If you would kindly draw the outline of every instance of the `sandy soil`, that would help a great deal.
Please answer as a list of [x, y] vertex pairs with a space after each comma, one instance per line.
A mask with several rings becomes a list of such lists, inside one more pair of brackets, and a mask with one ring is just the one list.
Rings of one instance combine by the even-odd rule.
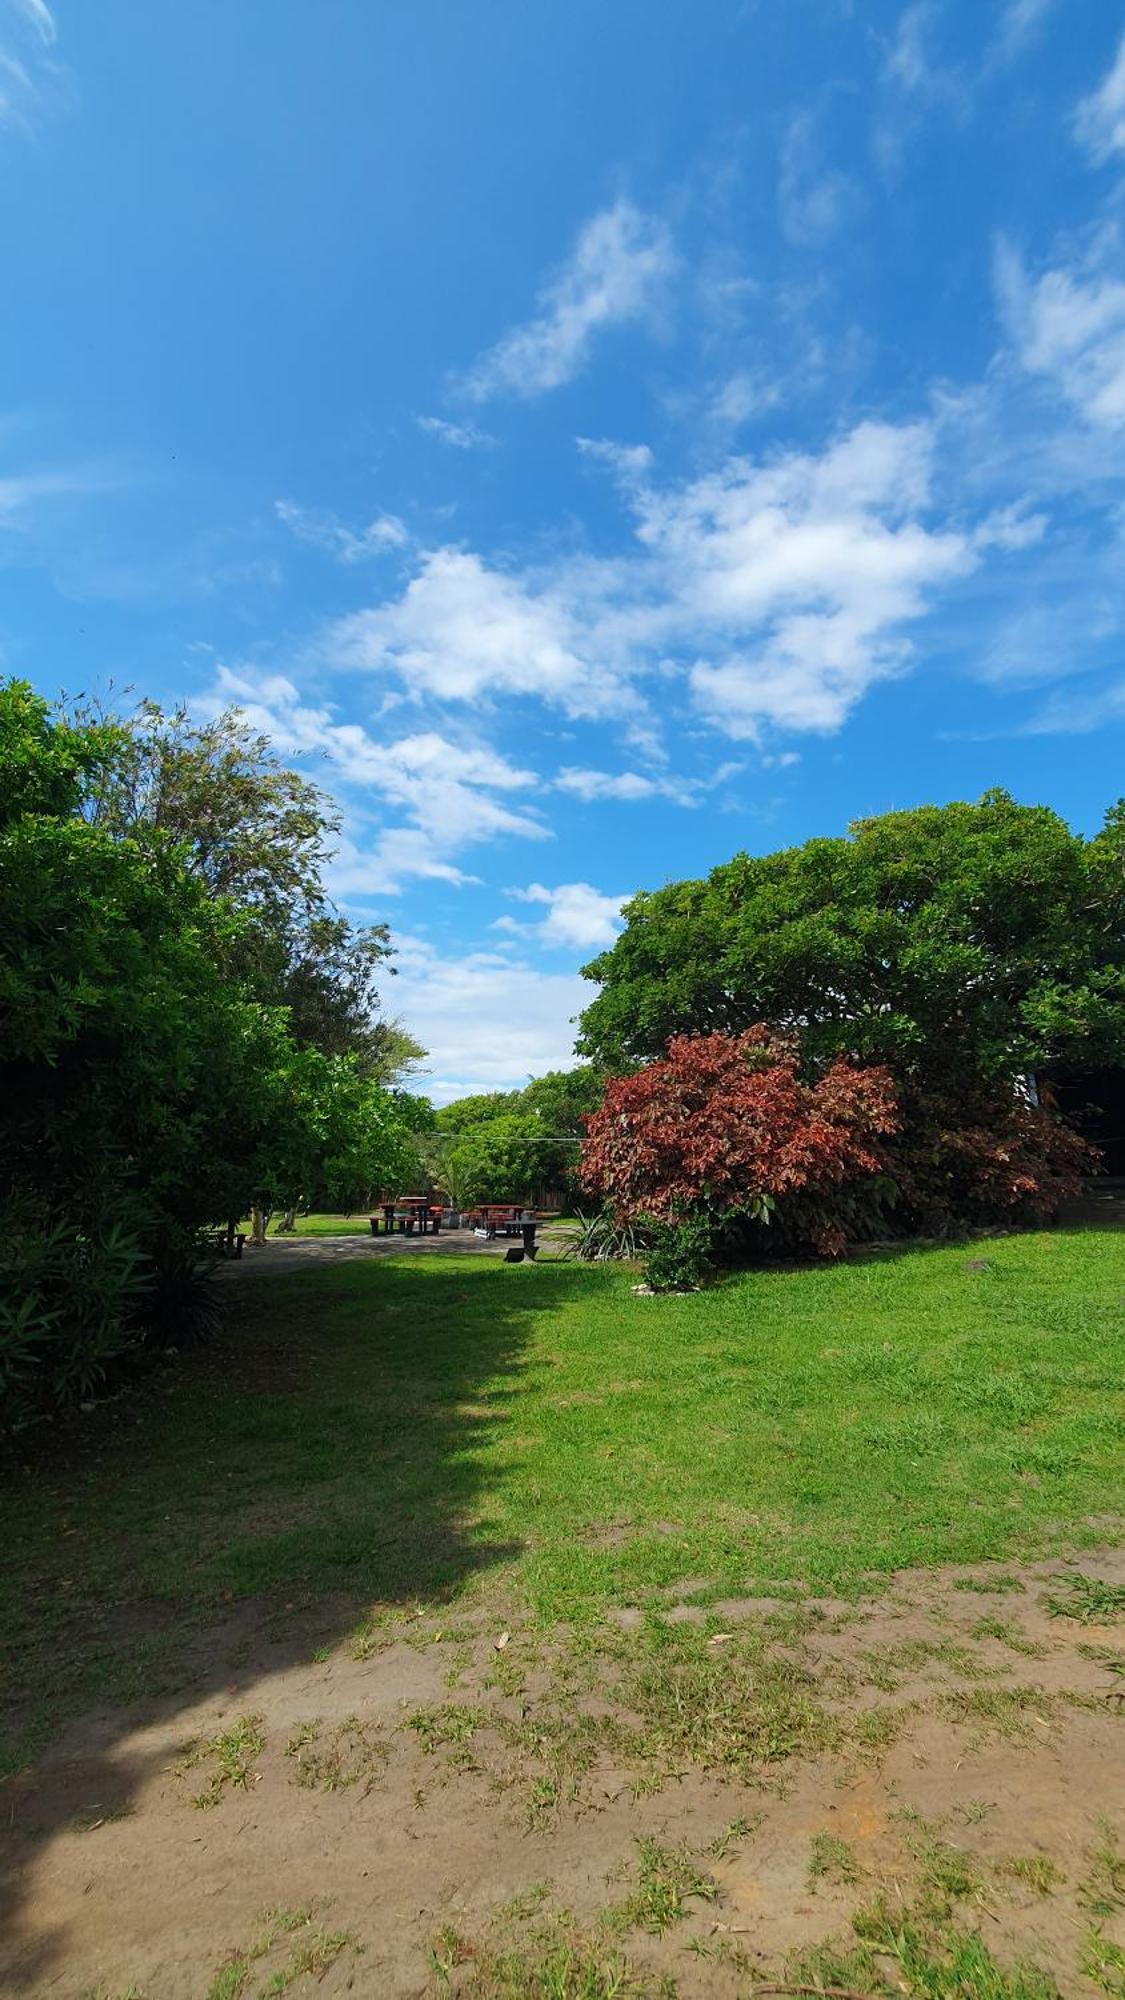
[[[689, 1849], [707, 1883], [660, 1936], [620, 1915], [611, 1938], [641, 1981], [665, 1971], [681, 1995], [751, 1994], [757, 1980], [779, 1979], [792, 1955], [834, 1937], [849, 1945], [853, 1911], [879, 1893], [906, 1904], [944, 1879], [948, 1921], [979, 1932], [1002, 1965], [1024, 1957], [1053, 1972], [1064, 1995], [1103, 1992], [1079, 1968], [1092, 1923], [1104, 1940], [1125, 1947], [1125, 1871], [1106, 1892], [1108, 1827], [1125, 1846], [1122, 1627], [1051, 1616], [1047, 1603], [1068, 1567], [1057, 1562], [1024, 1569], [901, 1575], [880, 1596], [855, 1603], [725, 1604], [699, 1640], [733, 1659], [746, 1635], [768, 1627], [829, 1718], [847, 1718], [844, 1739], [818, 1754], [768, 1757], [742, 1777], [637, 1739], [628, 1756], [600, 1747], [588, 1768], [551, 1791], [552, 1752], [536, 1725], [612, 1717], [621, 1707], [613, 1682], [639, 1631], [625, 1608], [613, 1624], [616, 1659], [592, 1666], [569, 1634], [535, 1636], [504, 1625], [501, 1606], [456, 1626], [432, 1612], [398, 1624], [374, 1649], [352, 1643], [297, 1664], [268, 1637], [277, 1608], [247, 1607], [199, 1637], [212, 1691], [217, 1660], [232, 1662], [224, 1692], [84, 1714], [2, 1796], [6, 1915], [0, 1954], [0, 1993], [180, 2000], [284, 1990], [390, 1996], [496, 1991], [486, 1973], [496, 1941], [535, 1953], [535, 1937], [607, 1937], [604, 1914], [636, 1886], [640, 1838]], [[252, 1743], [225, 1779], [214, 1741], [250, 1717]], [[1083, 1558], [1083, 1572], [1125, 1583], [1125, 1552]], [[690, 1626], [706, 1614], [672, 1600], [668, 1611]]]

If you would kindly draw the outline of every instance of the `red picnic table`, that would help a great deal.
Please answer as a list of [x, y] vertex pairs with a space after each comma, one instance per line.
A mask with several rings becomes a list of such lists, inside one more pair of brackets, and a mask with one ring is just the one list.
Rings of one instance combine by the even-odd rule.
[[[433, 1204], [428, 1196], [399, 1196], [396, 1201], [380, 1204], [385, 1234], [392, 1234], [397, 1223], [404, 1234], [412, 1234], [417, 1223], [422, 1234], [431, 1228], [435, 1234], [440, 1231], [442, 1212], [440, 1204]], [[379, 1216], [373, 1213], [369, 1218], [372, 1235], [378, 1234]]]

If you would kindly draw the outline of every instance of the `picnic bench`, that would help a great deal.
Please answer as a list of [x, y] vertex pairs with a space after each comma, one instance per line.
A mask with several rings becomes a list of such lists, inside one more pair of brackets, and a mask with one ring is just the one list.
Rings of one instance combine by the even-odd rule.
[[416, 1228], [424, 1234], [430, 1231], [435, 1234], [440, 1232], [443, 1211], [440, 1204], [433, 1204], [428, 1196], [400, 1196], [393, 1202], [381, 1204], [379, 1213], [373, 1213], [368, 1217], [372, 1236], [378, 1236], [381, 1220], [384, 1233], [389, 1235], [399, 1230], [406, 1235], [412, 1235]]

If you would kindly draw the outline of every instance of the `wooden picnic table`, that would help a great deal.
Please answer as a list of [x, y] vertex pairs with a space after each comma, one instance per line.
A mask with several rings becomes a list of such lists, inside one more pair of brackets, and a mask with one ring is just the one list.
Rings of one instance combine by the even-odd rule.
[[[417, 1222], [422, 1234], [431, 1228], [435, 1234], [440, 1232], [442, 1210], [440, 1205], [432, 1203], [428, 1196], [401, 1196], [393, 1202], [380, 1205], [385, 1234], [392, 1234], [398, 1222], [404, 1234], [411, 1234]], [[369, 1218], [372, 1235], [378, 1234], [379, 1216], [373, 1213]]]

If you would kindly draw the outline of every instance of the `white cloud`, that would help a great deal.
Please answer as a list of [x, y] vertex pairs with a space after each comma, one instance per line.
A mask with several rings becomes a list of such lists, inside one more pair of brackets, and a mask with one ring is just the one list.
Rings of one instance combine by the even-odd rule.
[[932, 435], [927, 425], [896, 427], [865, 422], [818, 458], [795, 453], [761, 466], [739, 462], [651, 506], [641, 530], [650, 547], [666, 556], [675, 580], [675, 599], [689, 619], [686, 635], [699, 649], [689, 675], [695, 702], [714, 726], [737, 738], [757, 739], [766, 724], [801, 730], [835, 730], [872, 682], [900, 670], [910, 656], [901, 628], [927, 610], [929, 589], [971, 570], [976, 558], [964, 533], [929, 528], [917, 517], [928, 500]]
[[852, 176], [826, 163], [818, 114], [807, 109], [791, 117], [782, 145], [778, 186], [779, 215], [783, 232], [793, 244], [821, 245], [839, 232], [858, 213], [863, 201], [862, 191]]
[[1125, 681], [1120, 681], [1094, 694], [1076, 697], [1068, 690], [1053, 694], [1043, 708], [1025, 724], [1023, 733], [1033, 735], [1064, 734], [1089, 734], [1110, 724], [1125, 720]]
[[1021, 55], [1043, 28], [1057, 0], [1009, 0], [1002, 12], [996, 34], [987, 55], [984, 67], [986, 72], [1013, 62]]
[[588, 802], [599, 800], [612, 800], [622, 802], [640, 802], [659, 797], [684, 806], [696, 805], [702, 787], [695, 781], [656, 777], [635, 772], [612, 773], [581, 767], [564, 767], [558, 774], [555, 781], [556, 788]]
[[0, 25], [6, 16], [16, 37], [16, 47], [6, 42], [0, 46], [0, 125], [27, 134], [35, 128], [36, 116], [45, 98], [57, 92], [64, 75], [50, 52], [57, 38], [54, 19], [44, 0], [0, 0]]
[[509, 332], [474, 365], [463, 386], [477, 402], [499, 394], [530, 398], [570, 381], [586, 362], [595, 336], [611, 328], [649, 316], [675, 263], [667, 227], [626, 200], [621, 200], [593, 217], [582, 229], [569, 260], [540, 292], [536, 317]]
[[739, 369], [717, 388], [710, 397], [706, 413], [709, 421], [722, 427], [736, 430], [753, 417], [760, 416], [783, 401], [783, 390], [777, 381]]
[[1106, 161], [1116, 153], [1125, 153], [1125, 35], [1117, 48], [1115, 61], [1100, 86], [1079, 104], [1075, 118], [1075, 135], [1097, 161]]
[[1041, 543], [1047, 531], [1048, 521], [1046, 514], [1029, 512], [1025, 502], [1019, 501], [996, 509], [985, 518], [972, 533], [973, 547], [982, 550], [996, 548], [1010, 552], [1022, 551]]
[[476, 425], [451, 422], [433, 415], [419, 415], [415, 420], [418, 428], [441, 443], [453, 449], [466, 450], [493, 447], [497, 440]]
[[532, 578], [513, 577], [491, 568], [475, 554], [448, 547], [428, 553], [400, 599], [346, 617], [334, 626], [326, 639], [329, 656], [339, 665], [399, 674], [408, 692], [445, 700], [474, 701], [510, 695], [535, 695], [577, 717], [620, 711], [623, 693], [614, 674], [582, 652], [583, 625], [561, 592]]
[[[826, 731], [838, 727], [872, 681], [901, 669], [911, 656], [903, 628], [929, 611], [933, 590], [965, 574], [979, 558], [971, 533], [929, 524], [932, 427], [866, 422], [818, 455], [793, 452], [761, 460], [731, 459], [715, 474], [664, 489], [642, 477], [649, 460], [631, 449], [623, 495], [634, 520], [634, 553], [615, 559], [564, 559], [539, 571], [508, 575], [473, 553], [449, 548], [428, 553], [401, 596], [340, 621], [326, 635], [325, 650], [332, 663], [396, 677], [408, 697], [478, 703], [515, 696], [534, 697], [575, 717], [616, 717], [641, 740], [667, 706], [672, 683], [687, 680], [697, 708], [713, 726], [737, 738], [756, 738], [765, 726]], [[661, 702], [648, 704], [645, 683], [661, 687]]]
[[57, 40], [57, 31], [53, 17], [44, 0], [10, 0], [16, 12], [21, 15], [36, 31], [44, 44], [49, 46]]
[[108, 483], [107, 477], [94, 469], [75, 467], [41, 472], [0, 476], [0, 519], [12, 519], [27, 510], [40, 500], [93, 494], [104, 491]]
[[418, 1078], [417, 1088], [441, 1104], [472, 1092], [523, 1087], [530, 1077], [573, 1065], [574, 1017], [589, 1003], [595, 990], [576, 973], [550, 973], [497, 951], [445, 956], [427, 940], [414, 936], [395, 937], [398, 977], [387, 982], [386, 1002], [430, 1052], [429, 1071]]
[[633, 771], [614, 773], [583, 767], [563, 767], [554, 780], [555, 788], [588, 802], [607, 800], [632, 803], [661, 798], [684, 807], [697, 807], [707, 792], [726, 782], [743, 768], [738, 763], [723, 763], [706, 780], [640, 773]]
[[[546, 906], [547, 916], [534, 927], [536, 935], [547, 945], [581, 949], [591, 949], [611, 945], [622, 927], [620, 912], [629, 895], [605, 895], [585, 882], [562, 884], [552, 889], [534, 882], [526, 888], [507, 892], [519, 901]], [[515, 928], [501, 920], [501, 928]]]
[[342, 563], [350, 565], [406, 547], [410, 540], [407, 529], [399, 517], [387, 512], [380, 513], [363, 529], [357, 532], [350, 529], [330, 513], [307, 510], [288, 500], [280, 499], [275, 502], [275, 515], [301, 542], [326, 550]]
[[913, 0], [901, 10], [894, 38], [886, 45], [881, 78], [882, 104], [874, 126], [873, 141], [877, 158], [887, 173], [897, 172], [906, 143], [916, 129], [920, 109], [942, 109], [963, 117], [970, 103], [970, 91], [960, 71], [936, 57], [933, 47], [940, 13], [934, 0]]
[[376, 740], [359, 724], [337, 722], [331, 709], [306, 704], [292, 682], [281, 676], [258, 676], [245, 668], [236, 673], [222, 666], [204, 706], [213, 711], [232, 702], [285, 753], [324, 758], [349, 792], [359, 813], [369, 812], [372, 796], [406, 812], [409, 826], [383, 828], [373, 845], [365, 845], [352, 829], [336, 864], [335, 893], [357, 895], [366, 880], [372, 896], [396, 892], [405, 876], [425, 876], [452, 881], [469, 881], [452, 859], [468, 846], [507, 837], [541, 840], [551, 835], [532, 807], [516, 808], [505, 800], [538, 786], [536, 773], [513, 766], [484, 744], [455, 742], [431, 730], [384, 742]]
[[1117, 273], [1121, 263], [1121, 247], [1113, 231], [1105, 231], [1095, 240], [1084, 265], [1049, 269], [1035, 281], [1028, 276], [1015, 249], [1002, 241], [997, 253], [996, 276], [1001, 309], [1020, 362], [1028, 372], [1050, 380], [1091, 425], [1117, 428], [1125, 423], [1125, 282]]

